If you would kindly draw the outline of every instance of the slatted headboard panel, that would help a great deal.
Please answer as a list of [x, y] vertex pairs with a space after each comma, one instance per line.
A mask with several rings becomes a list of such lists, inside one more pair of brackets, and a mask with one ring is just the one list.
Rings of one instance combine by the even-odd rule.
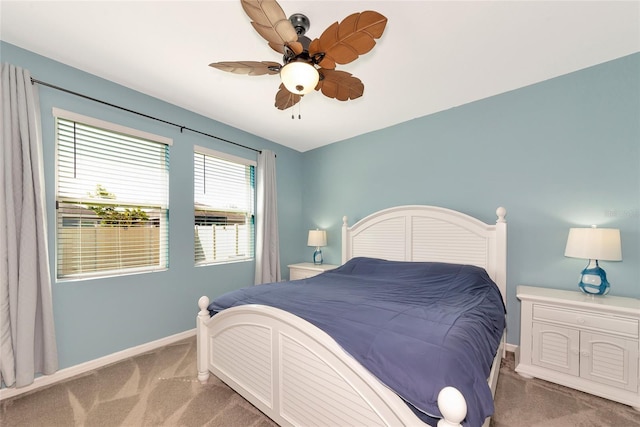
[[484, 268], [499, 287], [505, 300], [506, 293], [506, 211], [503, 207], [496, 210], [497, 218], [496, 224], [487, 224], [466, 214], [441, 207], [411, 205], [391, 208], [371, 214], [350, 227], [347, 223], [347, 217], [343, 217], [342, 238], [342, 263], [354, 257], [372, 257], [400, 261], [429, 261], [476, 265]]

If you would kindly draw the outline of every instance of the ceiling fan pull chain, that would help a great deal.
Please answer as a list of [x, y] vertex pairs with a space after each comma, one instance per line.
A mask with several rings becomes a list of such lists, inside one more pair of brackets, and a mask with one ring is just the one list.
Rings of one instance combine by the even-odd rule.
[[[299, 111], [298, 112], [298, 119], [301, 119], [301, 110], [302, 96], [300, 100], [298, 103], [297, 103]], [[291, 120], [295, 119], [295, 104], [290, 107], [292, 110]]]

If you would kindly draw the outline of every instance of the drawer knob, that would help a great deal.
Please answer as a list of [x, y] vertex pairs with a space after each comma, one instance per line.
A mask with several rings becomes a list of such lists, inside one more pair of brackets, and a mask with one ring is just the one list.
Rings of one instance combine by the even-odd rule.
[[578, 317], [577, 319], [577, 323], [579, 324], [583, 324], [585, 323], [585, 319], [581, 317]]

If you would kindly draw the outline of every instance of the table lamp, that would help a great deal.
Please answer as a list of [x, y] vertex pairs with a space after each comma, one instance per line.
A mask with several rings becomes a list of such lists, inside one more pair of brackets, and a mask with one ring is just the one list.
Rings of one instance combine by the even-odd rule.
[[316, 248], [313, 255], [313, 260], [314, 264], [319, 265], [323, 264], [322, 252], [320, 248], [327, 245], [326, 232], [325, 230], [317, 230], [309, 230], [308, 239], [308, 246], [315, 246]]
[[568, 257], [588, 259], [589, 263], [581, 273], [581, 279], [579, 286], [582, 292], [592, 295], [606, 295], [609, 291], [610, 285], [607, 280], [605, 271], [598, 265], [598, 260], [615, 261], [622, 261], [620, 233], [618, 229], [600, 228], [593, 226], [590, 228], [570, 228], [564, 255]]

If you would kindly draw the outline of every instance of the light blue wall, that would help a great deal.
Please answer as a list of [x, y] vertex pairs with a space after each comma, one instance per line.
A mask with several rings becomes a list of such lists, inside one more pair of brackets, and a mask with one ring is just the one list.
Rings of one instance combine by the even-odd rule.
[[621, 229], [623, 262], [601, 262], [612, 285], [611, 295], [640, 297], [640, 53], [544, 82], [310, 151], [304, 154], [303, 216], [307, 227], [327, 227], [329, 246], [323, 250], [325, 262], [340, 263], [340, 229], [342, 216], [347, 215], [351, 224], [376, 210], [402, 204], [430, 204], [462, 211], [490, 223], [495, 221], [495, 208], [505, 206], [508, 212], [508, 343], [519, 344], [519, 303], [515, 296], [517, 284], [577, 290], [578, 275], [586, 264], [584, 260], [565, 258], [563, 254], [569, 227], [596, 225]]
[[[195, 268], [193, 256], [193, 146], [199, 145], [256, 160], [255, 152], [186, 131], [182, 133], [176, 128], [42, 86], [38, 86], [41, 103], [48, 219], [50, 260], [53, 267], [55, 250], [55, 215], [54, 126], [52, 107], [59, 108], [171, 138], [173, 142], [170, 152], [170, 268], [165, 272], [142, 274], [113, 278], [56, 283], [52, 267], [54, 311], [60, 366], [65, 368], [128, 348], [194, 328], [197, 311], [197, 299], [203, 295], [214, 297], [228, 290], [253, 284], [255, 263], [249, 262]], [[224, 138], [253, 148], [273, 150], [277, 156], [277, 174], [282, 265], [299, 261], [297, 247], [305, 237], [301, 216], [301, 177], [302, 153], [292, 150], [187, 111], [8, 44], [1, 43], [2, 61], [28, 69], [34, 78], [121, 106]]]
[[[377, 210], [400, 204], [433, 204], [462, 211], [492, 223], [495, 209], [501, 205], [507, 207], [509, 224], [508, 297], [509, 343], [518, 343], [519, 308], [514, 289], [519, 283], [574, 290], [583, 261], [562, 257], [569, 227], [594, 224], [622, 229], [624, 262], [604, 262], [614, 295], [640, 296], [640, 54], [361, 136], [304, 153], [297, 152], [2, 42], [2, 60], [29, 69], [35, 78], [253, 147], [271, 149], [277, 153], [281, 261], [285, 278], [287, 264], [307, 260], [311, 253], [306, 244], [306, 229], [319, 227], [328, 229], [329, 246], [322, 251], [328, 264], [340, 262], [340, 228], [342, 215], [347, 215], [352, 223]], [[170, 268], [167, 272], [53, 284], [54, 310], [61, 368], [70, 366], [195, 327], [196, 299], [203, 294], [213, 297], [227, 290], [253, 283], [253, 262], [193, 268], [192, 191], [192, 153], [194, 144], [253, 159], [253, 152], [164, 125], [45, 87], [39, 87], [42, 115], [48, 211], [50, 258], [54, 260], [54, 142], [52, 106], [172, 138], [170, 189]]]

